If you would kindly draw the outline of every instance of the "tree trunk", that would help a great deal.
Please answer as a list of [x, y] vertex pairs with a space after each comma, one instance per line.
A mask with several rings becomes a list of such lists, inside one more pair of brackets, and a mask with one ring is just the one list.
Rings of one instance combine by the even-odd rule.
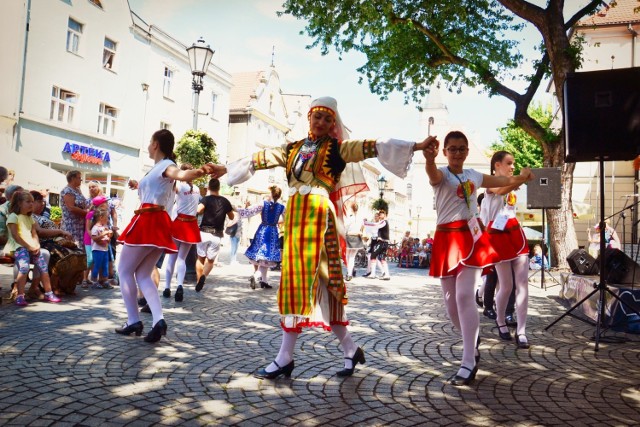
[[568, 268], [567, 258], [571, 251], [578, 248], [578, 243], [574, 223], [571, 197], [572, 196], [573, 173], [575, 166], [573, 163], [565, 163], [562, 167], [561, 179], [562, 181], [562, 191], [561, 193], [562, 201], [560, 209], [546, 209], [548, 220], [550, 241], [553, 264], [561, 268]]

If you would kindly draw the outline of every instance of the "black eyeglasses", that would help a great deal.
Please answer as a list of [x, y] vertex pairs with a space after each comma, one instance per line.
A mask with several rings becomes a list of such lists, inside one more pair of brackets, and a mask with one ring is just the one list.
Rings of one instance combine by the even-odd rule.
[[468, 147], [446, 147], [448, 148], [444, 148], [450, 153], [453, 154], [458, 153], [463, 154], [467, 152], [468, 151]]

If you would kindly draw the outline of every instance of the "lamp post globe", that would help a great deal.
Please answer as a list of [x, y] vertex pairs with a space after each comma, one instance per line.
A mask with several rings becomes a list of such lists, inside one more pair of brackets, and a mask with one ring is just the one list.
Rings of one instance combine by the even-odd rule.
[[186, 49], [193, 78], [192, 81], [192, 88], [194, 92], [193, 103], [193, 130], [197, 129], [199, 94], [203, 87], [203, 77], [205, 76], [214, 53], [210, 46], [206, 44], [203, 38], [199, 38], [198, 41]]

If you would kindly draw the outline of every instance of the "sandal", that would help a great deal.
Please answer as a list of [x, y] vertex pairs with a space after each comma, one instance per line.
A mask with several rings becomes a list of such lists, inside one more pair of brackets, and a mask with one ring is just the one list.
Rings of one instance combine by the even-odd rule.
[[84, 289], [88, 289], [93, 283], [91, 281], [87, 280], [83, 280], [81, 283], [81, 287]]

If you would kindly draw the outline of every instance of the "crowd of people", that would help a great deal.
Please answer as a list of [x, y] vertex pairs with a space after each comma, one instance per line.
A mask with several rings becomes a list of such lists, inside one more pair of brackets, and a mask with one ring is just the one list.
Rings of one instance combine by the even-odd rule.
[[[248, 273], [251, 288], [271, 289], [268, 270], [278, 267], [282, 270], [277, 296], [281, 330], [280, 348], [272, 363], [255, 371], [256, 377], [268, 379], [292, 376], [297, 338], [304, 328], [317, 327], [333, 332], [343, 352], [344, 363], [336, 376], [352, 376], [358, 364], [365, 364], [365, 353], [348, 330], [346, 283], [355, 276], [355, 256], [368, 245], [366, 278], [390, 280], [387, 256], [390, 229], [386, 209], [377, 209], [372, 220], [363, 219], [353, 196], [367, 188], [358, 162], [376, 157], [384, 168], [404, 179], [416, 150], [425, 157], [425, 178], [434, 189], [437, 221], [434, 237], [416, 238], [407, 231], [399, 246], [398, 267], [428, 267], [430, 276], [440, 279], [446, 313], [462, 340], [461, 365], [449, 381], [455, 385], [467, 385], [475, 379], [481, 359], [477, 304], [484, 308], [484, 314], [495, 320], [498, 337], [505, 341], [515, 341], [518, 348], [529, 348], [526, 332], [528, 300], [528, 269], [549, 267], [539, 246], [530, 260], [527, 240], [515, 214], [516, 188], [534, 177], [527, 167], [514, 176], [515, 157], [506, 151], [496, 152], [491, 159], [489, 175], [464, 167], [470, 145], [463, 132], [453, 131], [445, 136], [441, 153], [446, 159], [446, 166], [436, 167], [441, 142], [432, 135], [420, 142], [396, 140], [350, 140], [333, 98], [314, 99], [308, 112], [309, 134], [303, 140], [260, 151], [227, 165], [206, 164], [199, 168], [176, 164], [173, 133], [162, 129], [152, 135], [147, 151], [155, 164], [140, 181], [129, 180], [130, 188], [138, 191], [140, 206], [121, 234], [113, 200], [103, 195], [99, 183], [89, 183], [89, 198], [81, 191], [82, 177], [78, 170], [67, 173], [67, 185], [61, 192], [63, 226], [59, 229], [47, 218], [43, 194], [10, 185], [4, 191], [8, 201], [0, 207], [0, 238], [5, 237], [5, 252], [15, 257], [17, 305], [26, 305], [25, 284], [30, 262], [35, 265], [33, 282], [42, 285], [46, 302], [58, 303], [48, 272], [51, 253], [42, 242], [56, 237], [73, 243], [84, 258], [78, 281], [82, 287], [113, 288], [117, 276], [128, 320], [115, 333], [141, 336], [145, 328], [139, 311], [152, 313], [151, 329], [143, 340], [157, 343], [168, 331], [158, 290], [157, 268], [167, 253], [163, 298], [171, 297], [174, 271], [176, 275], [175, 301], [183, 301], [187, 255], [194, 244], [197, 252], [195, 292], [201, 292], [215, 264], [225, 233], [231, 240], [231, 262], [236, 263], [243, 220], [260, 214], [260, 223], [245, 254], [254, 269]], [[257, 170], [284, 167], [289, 188], [270, 187], [262, 203], [235, 206], [220, 194], [220, 178], [225, 175], [230, 186], [250, 179]], [[193, 179], [209, 175], [208, 194], [203, 198]], [[485, 188], [484, 200], [479, 207], [478, 188]], [[116, 269], [116, 244], [122, 244]], [[481, 293], [475, 288], [482, 280], [485, 288]], [[280, 202], [284, 191], [288, 195], [286, 205]], [[8, 175], [8, 170], [0, 167], [0, 174]]]

